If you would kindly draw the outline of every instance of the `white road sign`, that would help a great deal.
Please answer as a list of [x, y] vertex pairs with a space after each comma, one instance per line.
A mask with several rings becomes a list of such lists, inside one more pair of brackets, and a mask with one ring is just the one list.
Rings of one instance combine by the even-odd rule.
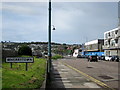
[[34, 58], [32, 57], [7, 57], [6, 60], [6, 62], [11, 63], [33, 63], [34, 62]]

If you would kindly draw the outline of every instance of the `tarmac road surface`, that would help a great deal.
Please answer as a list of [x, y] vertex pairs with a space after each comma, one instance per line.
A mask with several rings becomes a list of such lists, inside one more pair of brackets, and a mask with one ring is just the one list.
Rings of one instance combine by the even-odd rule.
[[86, 74], [87, 75], [88, 75], [96, 79], [97, 80], [98, 80], [106, 84], [112, 88], [118, 88], [120, 85], [120, 83], [118, 81], [118, 76], [120, 79], [120, 74], [118, 74], [118, 67], [119, 63], [118, 65], [119, 62], [104, 61], [100, 60], [97, 62], [88, 62], [87, 59], [81, 58], [65, 58], [61, 60], [60, 61], [64, 64], [65, 64], [69, 65], [74, 68]]

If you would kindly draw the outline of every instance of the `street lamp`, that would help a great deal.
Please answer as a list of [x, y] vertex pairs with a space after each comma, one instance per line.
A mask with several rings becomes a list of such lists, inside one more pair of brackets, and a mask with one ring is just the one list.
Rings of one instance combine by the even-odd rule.
[[56, 30], [55, 26], [53, 25], [52, 24], [53, 28], [52, 30]]
[[47, 68], [47, 78], [50, 80], [51, 66], [51, 0], [49, 0], [49, 20], [48, 25], [49, 23], [48, 32], [48, 55]]
[[48, 32], [48, 55], [47, 68], [47, 77], [50, 81], [50, 76], [52, 69], [51, 64], [52, 66], [51, 60], [51, 26], [53, 26], [53, 29], [52, 30], [55, 30], [55, 26], [53, 25], [51, 25], [51, 0], [49, 0], [49, 20], [48, 25], [49, 23]]

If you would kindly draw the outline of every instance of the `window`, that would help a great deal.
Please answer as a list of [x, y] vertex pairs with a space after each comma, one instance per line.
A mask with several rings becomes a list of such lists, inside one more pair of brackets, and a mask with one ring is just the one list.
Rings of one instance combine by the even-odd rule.
[[118, 30], [116, 30], [115, 33], [116, 35], [118, 32]]
[[106, 40], [105, 44], [107, 47], [108, 44]]
[[112, 37], [114, 37], [114, 31], [112, 31], [111, 34]]
[[106, 33], [105, 36], [106, 40], [108, 38]]
[[110, 36], [110, 32], [109, 31], [108, 36]]
[[115, 46], [115, 40], [111, 40], [111, 46]]
[[115, 39], [115, 43], [118, 43], [118, 39]]
[[110, 45], [110, 40], [108, 40], [108, 44]]

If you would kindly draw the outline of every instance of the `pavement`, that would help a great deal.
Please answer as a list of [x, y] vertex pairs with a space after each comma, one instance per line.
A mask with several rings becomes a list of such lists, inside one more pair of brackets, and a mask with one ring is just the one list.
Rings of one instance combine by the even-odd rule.
[[83, 88], [101, 88], [101, 87], [92, 81], [82, 75], [74, 70], [68, 67], [61, 62], [61, 60], [56, 60], [52, 61], [52, 71], [51, 80], [49, 88], [80, 88], [78, 89]]

